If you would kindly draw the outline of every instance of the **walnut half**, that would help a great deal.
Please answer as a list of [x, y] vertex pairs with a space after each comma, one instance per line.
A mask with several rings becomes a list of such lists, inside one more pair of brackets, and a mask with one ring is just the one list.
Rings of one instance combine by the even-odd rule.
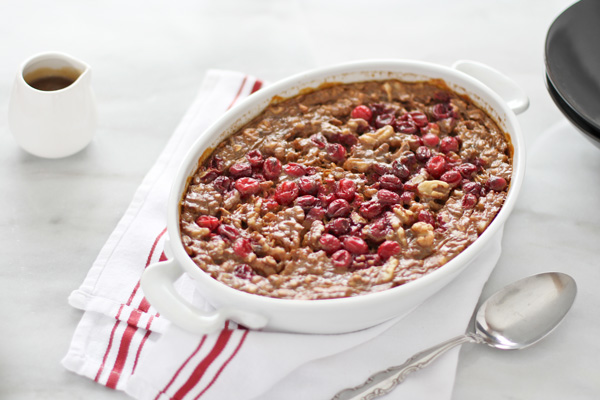
[[437, 180], [428, 180], [420, 183], [417, 188], [420, 196], [426, 199], [441, 200], [446, 199], [449, 195], [451, 188], [449, 184], [443, 181]]

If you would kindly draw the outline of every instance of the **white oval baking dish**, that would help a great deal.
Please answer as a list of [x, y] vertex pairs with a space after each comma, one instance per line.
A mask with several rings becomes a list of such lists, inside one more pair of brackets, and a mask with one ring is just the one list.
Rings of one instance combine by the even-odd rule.
[[[306, 333], [343, 333], [367, 328], [407, 313], [452, 281], [467, 267], [476, 267], [471, 261], [485, 249], [490, 241], [502, 234], [503, 225], [514, 207], [524, 177], [525, 157], [524, 142], [516, 115], [528, 108], [528, 98], [514, 83], [497, 71], [482, 64], [470, 61], [461, 61], [450, 67], [410, 60], [357, 61], [319, 69], [296, 75], [273, 84], [250, 96], [226, 113], [200, 136], [184, 158], [172, 187], [167, 210], [169, 242], [167, 252], [169, 260], [151, 265], [144, 272], [141, 283], [144, 294], [152, 305], [165, 317], [183, 329], [196, 333], [208, 333], [221, 328], [228, 318], [249, 328]], [[323, 83], [332, 82], [346, 83], [391, 78], [407, 81], [426, 81], [432, 79], [442, 79], [455, 92], [469, 96], [473, 102], [486, 111], [510, 137], [514, 149], [513, 175], [505, 204], [491, 224], [475, 242], [444, 266], [416, 280], [385, 291], [355, 297], [323, 300], [301, 300], [279, 299], [246, 293], [232, 288], [214, 279], [200, 269], [186, 253], [180, 239], [179, 215], [181, 198], [189, 178], [196, 170], [199, 159], [207, 149], [216, 147], [218, 143], [258, 115], [276, 97], [290, 98], [306, 88], [316, 88]], [[183, 299], [174, 288], [174, 283], [184, 272], [192, 277], [198, 289], [216, 310], [208, 313], [197, 309]]]

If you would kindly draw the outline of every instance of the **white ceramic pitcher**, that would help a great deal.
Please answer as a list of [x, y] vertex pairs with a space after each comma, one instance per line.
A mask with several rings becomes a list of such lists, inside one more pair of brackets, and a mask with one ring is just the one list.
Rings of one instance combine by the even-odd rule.
[[[57, 158], [69, 156], [81, 150], [89, 144], [95, 133], [97, 121], [97, 114], [95, 98], [91, 85], [91, 70], [89, 65], [64, 53], [48, 52], [35, 55], [23, 63], [16, 77], [9, 105], [9, 126], [18, 144], [26, 151], [37, 156], [48, 158]], [[72, 81], [62, 88], [40, 89], [31, 85], [37, 80], [47, 78], [51, 76], [58, 76]]]

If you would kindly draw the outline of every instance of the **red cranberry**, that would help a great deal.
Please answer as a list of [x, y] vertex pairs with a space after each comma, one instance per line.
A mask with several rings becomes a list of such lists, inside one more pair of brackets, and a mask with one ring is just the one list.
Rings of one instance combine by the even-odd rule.
[[441, 175], [440, 180], [441, 180], [451, 185], [456, 185], [461, 182], [462, 178], [461, 173], [455, 170], [451, 170], [446, 172]]
[[358, 255], [361, 254], [365, 254], [369, 252], [369, 248], [367, 244], [363, 239], [356, 237], [351, 236], [347, 237], [343, 240], [343, 247], [352, 254]]
[[315, 133], [317, 134], [313, 134], [310, 138], [311, 140], [317, 147], [322, 149], [325, 148], [328, 142], [326, 138], [320, 133]]
[[413, 152], [409, 151], [407, 151], [401, 155], [399, 159], [400, 163], [410, 168], [412, 166], [416, 164], [417, 162], [416, 156]]
[[461, 174], [464, 178], [469, 179], [477, 172], [477, 168], [478, 167], [473, 164], [469, 163], [464, 163], [456, 167], [456, 168]]
[[426, 210], [421, 210], [418, 214], [418, 221], [422, 222], [435, 226], [435, 219], [433, 215], [430, 211]]
[[458, 140], [454, 137], [450, 136], [447, 136], [442, 139], [440, 143], [440, 150], [445, 153], [454, 152], [458, 152], [459, 148], [459, 144]]
[[348, 216], [350, 214], [351, 210], [349, 203], [343, 199], [336, 199], [330, 203], [327, 209], [327, 216], [331, 218], [344, 217]]
[[254, 272], [250, 266], [246, 264], [241, 264], [235, 266], [233, 271], [234, 275], [242, 279], [249, 279], [253, 276]]
[[[358, 137], [353, 134], [349, 133], [348, 134], [344, 134], [340, 135], [339, 142], [340, 143], [346, 146], [351, 147], [358, 143]], [[359, 133], [362, 133], [364, 130], [359, 129]]]
[[368, 122], [370, 121], [372, 116], [372, 112], [367, 106], [363, 105], [359, 105], [352, 110], [351, 115], [352, 118], [359, 118], [364, 120]]
[[404, 183], [404, 191], [416, 192], [418, 188], [418, 185], [415, 183], [409, 181], [409, 182]]
[[[410, 170], [408, 166], [401, 162], [401, 160], [395, 160], [392, 164], [392, 173], [396, 176], [402, 179], [407, 179], [410, 175]], [[416, 158], [415, 158], [413, 153], [410, 153], [414, 159], [414, 160], [416, 164]]]
[[408, 141], [410, 149], [412, 150], [416, 150], [419, 146], [423, 146], [423, 141], [421, 137], [415, 134], [408, 136]]
[[210, 168], [214, 169], [218, 171], [223, 171], [225, 167], [225, 164], [223, 160], [220, 156], [216, 155], [214, 155], [210, 160], [208, 164]]
[[428, 147], [424, 146], [419, 146], [421, 147], [418, 147], [415, 153], [417, 160], [422, 161], [420, 162], [425, 162], [430, 159], [431, 155], [431, 151]]
[[318, 197], [321, 202], [322, 205], [324, 206], [328, 206], [337, 198], [335, 194], [333, 193], [329, 193], [331, 194], [320, 194]]
[[289, 163], [284, 166], [283, 167], [284, 171], [289, 175], [295, 177], [300, 177], [306, 175], [306, 169], [303, 165], [295, 163]]
[[401, 120], [397, 121], [394, 125], [395, 130], [400, 133], [413, 135], [417, 133], [419, 129], [415, 122], [409, 119], [410, 120]]
[[236, 178], [243, 177], [248, 177], [252, 175], [252, 167], [250, 163], [246, 162], [239, 162], [234, 164], [230, 167], [229, 172], [232, 176]]
[[434, 134], [430, 133], [428, 133], [424, 135], [423, 134], [422, 138], [424, 145], [428, 146], [429, 147], [433, 147], [437, 146], [440, 142], [440, 141], [439, 137]]
[[471, 193], [466, 193], [463, 198], [461, 203], [463, 208], [468, 209], [472, 208], [476, 205], [478, 200], [477, 196]]
[[354, 198], [352, 202], [351, 202], [354, 208], [358, 208], [364, 202], [364, 198], [362, 194], [360, 194], [356, 193]]
[[400, 245], [396, 242], [394, 241], [384, 241], [379, 247], [377, 253], [381, 259], [386, 260], [393, 256], [397, 255], [400, 253], [401, 249]]
[[359, 237], [363, 237], [364, 235], [362, 231], [363, 229], [363, 225], [361, 224], [354, 224], [356, 225], [351, 225], [348, 235]]
[[365, 183], [368, 187], [368, 185], [372, 185], [376, 184], [379, 180], [381, 176], [379, 174], [373, 173], [367, 174]]
[[221, 221], [217, 218], [213, 216], [201, 215], [196, 220], [196, 222], [198, 226], [210, 229], [211, 231], [215, 231], [219, 226]]
[[263, 167], [263, 173], [266, 179], [271, 180], [278, 178], [282, 170], [282, 166], [280, 161], [274, 157], [270, 157], [265, 160]]
[[232, 181], [229, 177], [223, 176], [219, 176], [213, 181], [213, 185], [216, 190], [220, 193], [224, 193], [230, 190]]
[[[396, 192], [401, 192], [403, 189], [403, 185], [401, 179], [395, 175], [387, 174], [380, 177], [379, 182], [380, 184], [380, 188], [385, 189]], [[402, 167], [406, 168], [405, 166]]]
[[393, 125], [395, 121], [395, 116], [392, 114], [385, 113], [377, 116], [375, 120], [375, 124], [376, 128], [381, 128], [388, 125]]
[[373, 224], [368, 225], [367, 234], [368, 239], [373, 240], [371, 241], [379, 242], [385, 239], [388, 234], [390, 230], [387, 221], [383, 218], [381, 218], [372, 223]]
[[326, 146], [327, 153], [332, 160], [333, 161], [338, 163], [344, 161], [346, 156], [346, 150], [341, 144], [337, 143], [331, 143]]
[[427, 116], [423, 112], [417, 111], [412, 111], [414, 112], [409, 112], [408, 115], [409, 115], [411, 120], [420, 128], [427, 126], [429, 122]]
[[426, 169], [429, 173], [432, 176], [436, 179], [439, 179], [446, 169], [446, 161], [444, 157], [440, 155], [438, 155], [429, 159], [426, 164]]
[[398, 204], [400, 201], [400, 195], [396, 193], [389, 190], [383, 189], [382, 189], [377, 192], [377, 198], [380, 203], [384, 205], [389, 205]]
[[299, 185], [300, 194], [307, 195], [316, 195], [318, 191], [318, 184], [313, 178], [303, 177], [297, 180], [298, 187]]
[[504, 190], [507, 186], [507, 182], [504, 178], [496, 176], [491, 176], [487, 182], [487, 187], [491, 190], [499, 192]]
[[261, 208], [266, 212], [268, 212], [273, 211], [279, 207], [279, 203], [273, 199], [269, 198], [262, 200], [262, 204]]
[[286, 205], [290, 204], [297, 198], [299, 193], [299, 189], [297, 183], [293, 181], [284, 181], [277, 186], [274, 197], [279, 204]]
[[301, 207], [302, 208], [306, 211], [309, 210], [314, 207], [319, 203], [319, 201], [316, 197], [309, 195], [303, 195], [305, 196], [301, 196], [296, 199], [294, 204]]
[[246, 257], [253, 252], [253, 250], [251, 244], [249, 240], [245, 238], [239, 238], [234, 242], [233, 246], [233, 250], [235, 254], [242, 258]]
[[231, 241], [234, 241], [239, 235], [239, 233], [237, 229], [231, 225], [221, 224], [217, 229], [217, 233], [221, 235], [223, 237]]
[[439, 120], [442, 119], [450, 117], [452, 112], [452, 108], [449, 103], [439, 103], [435, 105], [434, 105], [432, 109], [432, 113], [435, 119]]
[[478, 197], [480, 196], [482, 187], [479, 183], [475, 182], [467, 182], [462, 185], [462, 187], [465, 192], [465, 193], [469, 193], [474, 195]]
[[362, 216], [368, 219], [373, 219], [379, 215], [380, 215], [383, 210], [384, 206], [380, 203], [374, 200], [371, 200], [362, 204], [361, 205], [359, 211]]
[[205, 172], [204, 173], [201, 178], [204, 183], [208, 183], [212, 182], [218, 177], [221, 175], [220, 172], [214, 169], [210, 169]]
[[306, 219], [317, 220], [321, 220], [325, 217], [326, 213], [325, 209], [321, 207], [313, 207], [315, 208], [311, 208], [306, 217]]
[[253, 168], [258, 168], [262, 167], [263, 161], [263, 157], [261, 152], [257, 149], [251, 151], [246, 154], [246, 158]]
[[328, 232], [334, 235], [339, 236], [346, 234], [350, 231], [351, 225], [351, 221], [347, 218], [336, 218], [326, 225], [326, 228]]
[[350, 265], [352, 261], [352, 257], [348, 251], [343, 249], [337, 251], [331, 256], [331, 260], [334, 267], [339, 268], [348, 268]]
[[256, 194], [261, 190], [259, 181], [253, 178], [244, 177], [239, 179], [234, 183], [235, 188], [239, 191], [242, 196], [247, 196]]
[[371, 170], [375, 173], [379, 175], [383, 175], [391, 173], [391, 167], [388, 165], [384, 163], [373, 163], [370, 167]]
[[370, 105], [370, 108], [374, 117], [375, 116], [382, 114], [393, 114], [394, 110], [387, 104], [383, 103], [375, 103]]
[[325, 178], [323, 182], [323, 184], [319, 185], [318, 192], [319, 190], [319, 194], [330, 194], [334, 192], [336, 188], [336, 183], [335, 179], [331, 178]]
[[478, 168], [483, 169], [487, 166], [487, 161], [482, 158], [479, 157], [474, 160], [473, 159], [473, 164], [475, 164]]
[[335, 252], [342, 248], [342, 243], [338, 238], [331, 234], [326, 233], [320, 237], [319, 242], [321, 249], [330, 254]]
[[356, 193], [356, 186], [355, 182], [346, 178], [342, 178], [338, 183], [335, 193], [337, 197], [351, 202], [354, 198]]
[[402, 193], [400, 197], [400, 200], [403, 205], [409, 205], [414, 201], [416, 196], [414, 192], [410, 191], [406, 191]]

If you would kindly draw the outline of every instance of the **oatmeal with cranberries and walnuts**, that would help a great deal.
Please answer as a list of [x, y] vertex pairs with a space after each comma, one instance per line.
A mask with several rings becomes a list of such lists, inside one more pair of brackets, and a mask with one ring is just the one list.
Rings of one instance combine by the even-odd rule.
[[440, 81], [412, 83], [389, 80], [333, 85], [270, 105], [264, 112], [220, 144], [199, 166], [189, 183], [181, 202], [181, 237], [186, 251], [198, 266], [217, 280], [242, 291], [276, 298], [313, 299], [348, 297], [385, 290], [418, 278], [444, 265], [477, 239], [498, 213], [506, 197], [512, 171], [511, 146], [507, 136], [486, 113], [465, 97], [452, 92]]

